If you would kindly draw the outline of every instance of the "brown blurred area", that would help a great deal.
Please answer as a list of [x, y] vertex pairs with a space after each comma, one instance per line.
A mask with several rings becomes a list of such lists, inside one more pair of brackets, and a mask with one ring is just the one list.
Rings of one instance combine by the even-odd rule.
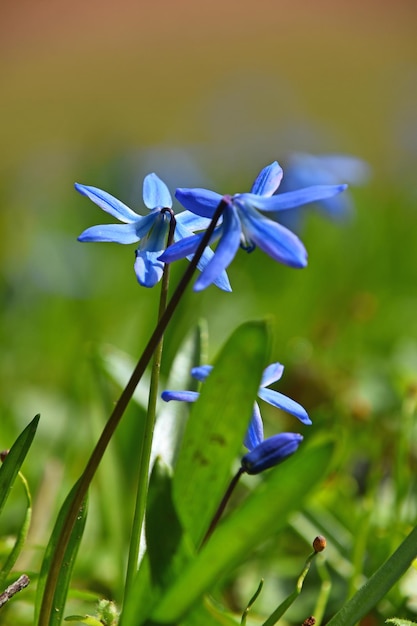
[[410, 140], [409, 128], [416, 125], [416, 30], [417, 4], [412, 0], [400, 2], [353, 1], [349, 2], [269, 0], [213, 1], [209, 3], [187, 0], [62, 2], [58, 0], [2, 2], [0, 29], [3, 155], [0, 164], [16, 165], [25, 155], [49, 145], [85, 146], [93, 151], [109, 145], [118, 149], [139, 145], [200, 143], [215, 150], [235, 143], [239, 149], [255, 148], [259, 139], [269, 159], [276, 145], [276, 158], [284, 149], [343, 150], [383, 164], [393, 158], [403, 162], [416, 147]]

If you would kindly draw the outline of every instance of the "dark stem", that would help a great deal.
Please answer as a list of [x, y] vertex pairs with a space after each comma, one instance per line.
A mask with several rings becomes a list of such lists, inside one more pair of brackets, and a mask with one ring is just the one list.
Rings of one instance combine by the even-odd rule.
[[152, 357], [155, 350], [163, 335], [172, 316], [192, 277], [205, 248], [208, 244], [218, 221], [223, 211], [231, 200], [226, 195], [220, 202], [206, 231], [193, 257], [179, 283], [144, 350], [127, 384], [113, 410], [79, 480], [78, 484], [50, 564], [40, 611], [39, 626], [48, 626], [50, 616], [52, 612], [56, 586], [66, 551], [78, 513], [99, 464], [110, 441], [125, 411], [132, 396]]
[[245, 471], [241, 466], [237, 473], [232, 479], [214, 516], [206, 533], [202, 542], [203, 546], [209, 538], [213, 532], [219, 521], [234, 490], [234, 489], [238, 482], [240, 477]]

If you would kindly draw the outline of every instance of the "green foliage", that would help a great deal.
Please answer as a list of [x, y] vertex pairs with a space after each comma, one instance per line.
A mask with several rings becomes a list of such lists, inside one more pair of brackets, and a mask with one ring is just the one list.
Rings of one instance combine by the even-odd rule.
[[36, 432], [40, 417], [38, 414], [24, 430], [19, 436], [8, 453], [3, 463], [0, 468], [0, 514], [2, 510], [23, 462], [31, 445]]
[[[51, 602], [53, 609], [49, 617], [48, 626], [57, 626], [61, 623], [73, 569], [85, 526], [87, 514], [87, 502], [84, 502], [80, 510], [66, 549], [63, 564], [59, 571], [55, 573], [57, 580], [56, 589]], [[71, 504], [73, 496], [77, 488], [77, 483], [76, 483], [62, 506], [46, 549], [39, 577], [35, 609], [35, 624], [40, 620], [45, 620], [47, 616], [42, 611], [42, 601], [47, 597], [50, 592], [47, 583], [48, 577], [51, 573], [51, 565], [52, 557], [61, 533], [66, 517], [67, 512]]]

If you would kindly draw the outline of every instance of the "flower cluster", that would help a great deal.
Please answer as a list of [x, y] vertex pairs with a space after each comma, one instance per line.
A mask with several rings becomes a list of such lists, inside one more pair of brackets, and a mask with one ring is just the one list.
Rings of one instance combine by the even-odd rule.
[[[263, 423], [258, 403], [255, 401], [251, 420], [243, 443], [249, 452], [243, 456], [241, 463], [243, 470], [249, 474], [257, 474], [278, 464], [296, 451], [303, 438], [300, 434], [292, 433], [280, 433], [264, 440]], [[280, 379], [284, 370], [284, 366], [277, 362], [271, 364], [264, 370], [260, 386], [258, 390], [258, 397], [273, 406], [281, 409], [293, 415], [304, 425], [311, 425], [311, 421], [305, 409], [299, 404], [290, 398], [268, 387]], [[189, 391], [178, 391], [166, 390], [161, 395], [162, 399], [167, 402], [172, 400], [190, 402], [195, 402], [199, 396], [199, 392]], [[205, 365], [191, 369], [191, 374], [197, 381], [204, 382], [212, 370], [212, 366]]]
[[[259, 173], [249, 193], [243, 193], [226, 196], [204, 189], [177, 189], [175, 195], [186, 210], [175, 215], [176, 223], [173, 245], [166, 248], [167, 239], [172, 201], [170, 193], [164, 182], [153, 173], [145, 177], [143, 188], [143, 202], [150, 212], [147, 216], [140, 216], [119, 200], [108, 193], [95, 187], [78, 184], [74, 187], [105, 211], [118, 219], [123, 224], [106, 224], [88, 228], [79, 237], [80, 241], [118, 242], [122, 244], [139, 243], [136, 253], [135, 270], [138, 282], [143, 286], [152, 287], [159, 281], [162, 275], [164, 264], [186, 257], [191, 258], [197, 250], [208, 224], [221, 200], [226, 205], [221, 219], [212, 236], [212, 242], [219, 240], [214, 253], [208, 246], [198, 264], [201, 274], [194, 286], [196, 292], [214, 284], [226, 291], [232, 291], [225, 271], [233, 259], [239, 247], [251, 251], [257, 246], [275, 260], [291, 267], [301, 268], [307, 265], [307, 254], [304, 246], [297, 236], [276, 220], [277, 214], [302, 205], [332, 197], [344, 190], [347, 186], [338, 184], [312, 186], [295, 191], [274, 195], [280, 184], [283, 173], [277, 162], [273, 162]], [[272, 215], [273, 220], [265, 215]]]

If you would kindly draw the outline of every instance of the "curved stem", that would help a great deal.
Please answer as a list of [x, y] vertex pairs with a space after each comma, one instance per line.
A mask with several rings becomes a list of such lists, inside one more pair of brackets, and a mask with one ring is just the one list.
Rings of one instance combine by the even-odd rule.
[[77, 487], [51, 561], [40, 611], [39, 626], [48, 626], [53, 609], [53, 604], [56, 587], [65, 554], [78, 513], [98, 466], [138, 384], [141, 379], [168, 324], [181, 298], [193, 275], [197, 265], [220, 217], [229, 200], [226, 196], [219, 204], [207, 229], [202, 240], [148, 342], [127, 384], [113, 410], [78, 482]]
[[225, 493], [215, 514], [205, 535], [203, 540], [202, 545], [207, 541], [213, 532], [219, 521], [233, 492], [241, 476], [245, 471], [241, 466], [238, 471], [231, 481]]

